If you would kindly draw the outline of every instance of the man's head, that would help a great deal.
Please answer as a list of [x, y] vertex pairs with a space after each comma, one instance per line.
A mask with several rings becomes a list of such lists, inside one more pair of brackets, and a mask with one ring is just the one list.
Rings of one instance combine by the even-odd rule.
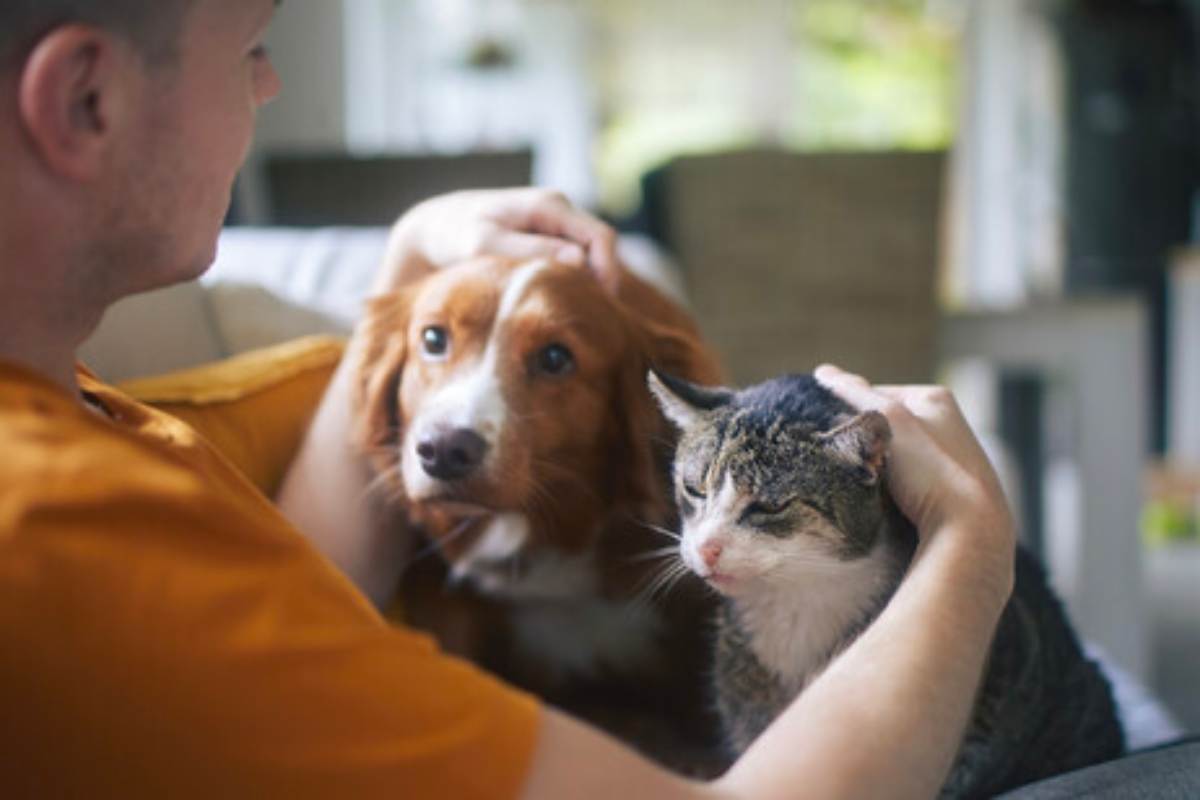
[[280, 84], [261, 41], [278, 0], [5, 0], [0, 7], [0, 47], [6, 51], [0, 69], [0, 145], [11, 168], [0, 179], [0, 239], [8, 252], [0, 253], [0, 271], [5, 260], [64, 265], [83, 302], [107, 303], [129, 293], [196, 276], [210, 263], [235, 176], [248, 150], [258, 107], [276, 95]]
[[196, 0], [6, 0], [0, 7], [0, 61], [7, 69], [21, 63], [38, 40], [49, 31], [68, 23], [84, 24], [111, 31], [124, 37], [151, 63], [167, 62], [175, 56], [184, 15]]

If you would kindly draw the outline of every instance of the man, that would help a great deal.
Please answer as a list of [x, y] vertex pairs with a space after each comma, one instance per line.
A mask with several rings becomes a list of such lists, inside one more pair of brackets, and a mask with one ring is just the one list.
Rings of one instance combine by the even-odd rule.
[[[139, 405], [75, 367], [74, 352], [112, 302], [131, 293], [195, 277], [210, 263], [231, 185], [249, 143], [256, 110], [280, 89], [261, 40], [276, 5], [268, 0], [7, 0], [0, 8], [0, 343], [0, 725], [0, 785], [7, 796], [95, 795], [160, 796], [659, 797], [930, 796], [946, 773], [965, 725], [989, 640], [1011, 587], [1013, 527], [994, 476], [948, 395], [932, 388], [877, 388], [830, 367], [820, 377], [855, 405], [883, 410], [896, 430], [890, 479], [900, 505], [917, 523], [923, 541], [907, 579], [879, 620], [810, 687], [721, 780], [704, 786], [667, 773], [607, 737], [439, 652], [425, 638], [385, 625], [364, 593], [381, 598], [396, 575], [387, 542], [372, 539], [371, 508], [360, 505], [366, 474], [348, 448], [346, 375], [336, 375], [275, 507], [184, 424]], [[420, 261], [432, 268], [468, 254], [459, 244], [515, 255], [550, 254], [591, 266], [607, 281], [613, 268], [613, 232], [551, 193], [517, 191], [455, 195], [422, 204], [396, 226], [391, 263]], [[395, 278], [385, 270], [376, 288], [387, 289]]]

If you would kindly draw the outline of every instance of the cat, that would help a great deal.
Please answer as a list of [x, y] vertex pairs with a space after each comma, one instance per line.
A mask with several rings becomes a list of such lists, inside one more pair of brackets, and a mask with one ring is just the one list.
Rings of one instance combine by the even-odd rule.
[[[891, 428], [879, 412], [858, 413], [809, 375], [788, 375], [741, 390], [704, 387], [652, 372], [648, 383], [667, 416], [681, 429], [673, 469], [682, 526], [680, 558], [724, 598], [717, 613], [713, 676], [714, 699], [731, 759], [744, 750], [769, 724], [880, 613], [904, 576], [916, 546], [916, 532], [887, 493], [884, 471]], [[1014, 592], [1002, 615], [969, 726], [941, 796], [959, 798], [986, 797], [1040, 779], [1122, 755], [1124, 742], [1110, 686], [1096, 664], [1086, 658], [1061, 606], [1034, 557], [1018, 547]]]

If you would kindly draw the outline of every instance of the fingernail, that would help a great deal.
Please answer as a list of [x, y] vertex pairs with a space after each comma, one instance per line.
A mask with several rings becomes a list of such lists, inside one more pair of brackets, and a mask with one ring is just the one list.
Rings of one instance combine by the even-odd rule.
[[585, 256], [581, 247], [573, 244], [562, 247], [558, 252], [556, 256], [556, 260], [561, 263], [572, 266], [581, 266], [584, 264]]

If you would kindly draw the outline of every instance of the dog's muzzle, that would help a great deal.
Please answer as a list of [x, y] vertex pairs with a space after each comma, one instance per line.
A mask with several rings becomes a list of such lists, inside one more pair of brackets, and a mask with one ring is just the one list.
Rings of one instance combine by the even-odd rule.
[[471, 428], [457, 428], [447, 431], [439, 431], [420, 440], [415, 447], [422, 468], [426, 474], [435, 479], [448, 482], [461, 480], [471, 476], [482, 464], [489, 447], [485, 439]]

